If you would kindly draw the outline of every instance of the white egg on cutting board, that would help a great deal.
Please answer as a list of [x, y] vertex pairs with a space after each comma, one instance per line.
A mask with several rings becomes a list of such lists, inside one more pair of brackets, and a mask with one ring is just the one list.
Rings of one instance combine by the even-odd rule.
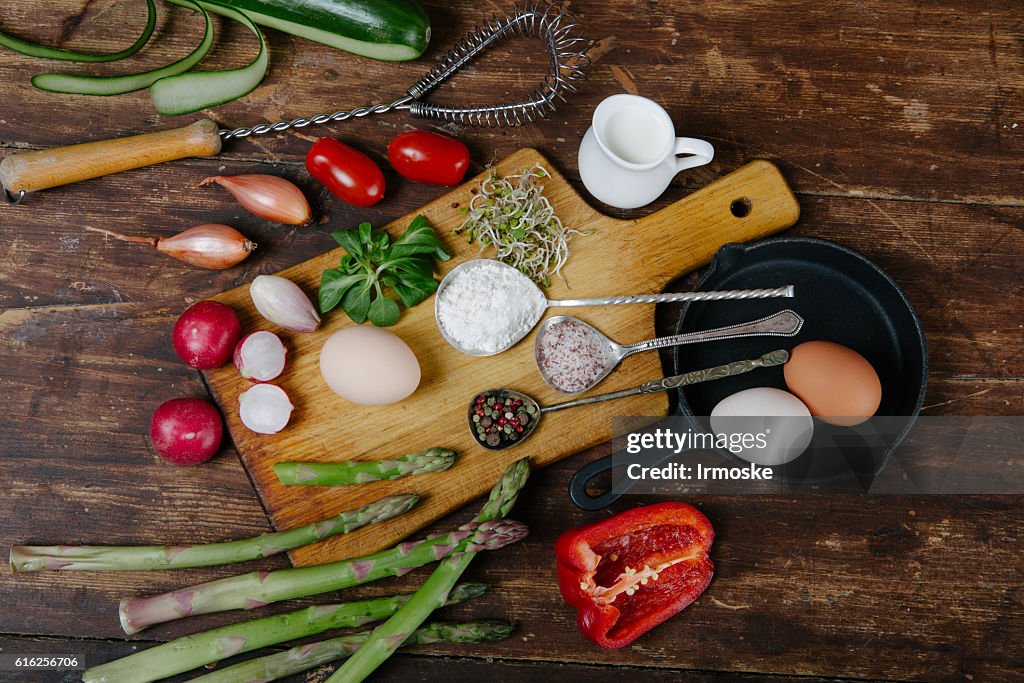
[[[721, 400], [712, 411], [710, 421], [712, 431], [717, 435], [726, 435], [732, 442], [739, 443], [743, 435], [753, 435], [744, 441], [754, 446], [731, 450], [735, 455], [755, 464], [772, 467], [787, 463], [799, 457], [807, 448], [813, 435], [813, 419], [806, 405], [793, 394], [776, 388], [759, 387], [740, 391]], [[754, 444], [755, 438], [760, 433], [763, 439]]]
[[372, 406], [391, 404], [406, 398], [416, 390], [421, 378], [420, 365], [414, 353], [404, 341], [392, 332], [368, 325], [354, 325], [336, 332], [325, 341], [320, 353], [320, 367], [323, 378], [332, 391], [342, 398], [361, 405]]

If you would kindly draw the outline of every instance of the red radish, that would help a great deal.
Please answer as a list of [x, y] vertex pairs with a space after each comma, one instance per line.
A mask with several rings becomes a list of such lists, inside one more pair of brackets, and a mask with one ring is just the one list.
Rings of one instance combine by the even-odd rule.
[[230, 307], [215, 301], [201, 301], [189, 307], [178, 319], [175, 325], [172, 339], [174, 348], [179, 357], [189, 366], [198, 369], [212, 369], [222, 366], [230, 360], [236, 344], [241, 334], [241, 324], [236, 314]]
[[239, 416], [243, 424], [252, 431], [263, 434], [276, 434], [288, 424], [293, 407], [285, 391], [276, 385], [268, 384], [257, 384], [243, 392], [239, 397]]
[[235, 347], [233, 360], [236, 368], [243, 377], [253, 382], [258, 383], [271, 381], [280, 375], [285, 367], [287, 350], [283, 343], [277, 335], [268, 331], [257, 331], [244, 336]]
[[206, 401], [195, 398], [177, 398], [162, 403], [153, 413], [150, 426], [150, 439], [155, 450], [163, 458], [176, 466], [187, 466], [207, 461], [215, 455], [219, 448], [223, 434], [223, 425], [221, 415], [213, 405]]

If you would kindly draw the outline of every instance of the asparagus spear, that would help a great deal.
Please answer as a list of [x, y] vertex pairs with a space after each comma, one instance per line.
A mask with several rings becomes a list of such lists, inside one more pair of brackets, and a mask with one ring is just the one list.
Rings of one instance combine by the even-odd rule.
[[[309, 670], [321, 665], [350, 656], [365, 642], [370, 635], [369, 631], [295, 647], [287, 651], [253, 659], [192, 679], [190, 683], [266, 683]], [[516, 626], [507, 622], [485, 620], [455, 624], [433, 623], [415, 631], [404, 644], [412, 645], [446, 642], [458, 643], [495, 641], [507, 638]]]
[[309, 462], [282, 462], [275, 464], [273, 468], [281, 484], [288, 485], [305, 485], [328, 486], [358, 484], [395, 479], [410, 475], [444, 471], [451, 467], [455, 458], [455, 452], [448, 449], [436, 447], [390, 459], [371, 461], [356, 461], [329, 463]]
[[414, 506], [419, 498], [415, 493], [386, 497], [354, 510], [344, 511], [333, 517], [290, 530], [230, 542], [185, 546], [11, 546], [10, 563], [12, 571], [67, 570], [105, 571], [186, 568], [219, 565], [261, 558], [306, 545], [403, 514]]
[[[175, 675], [237, 654], [320, 633], [333, 629], [359, 626], [392, 615], [411, 595], [400, 595], [346, 603], [312, 606], [304, 609], [217, 628], [177, 639], [86, 670], [83, 674], [83, 683], [144, 683]], [[478, 597], [486, 591], [486, 584], [464, 583], [455, 588], [449, 600], [449, 605]]]
[[[432, 612], [443, 605], [459, 578], [475, 556], [475, 552], [468, 551], [463, 553], [450, 555], [443, 561], [414, 595], [388, 620], [373, 630], [367, 642], [328, 679], [325, 683], [358, 683], [371, 674], [429, 617]], [[528, 460], [522, 459], [509, 466], [491, 493], [489, 499], [474, 520], [483, 523], [504, 516], [512, 507], [529, 474]]]
[[122, 627], [126, 634], [134, 634], [151, 625], [193, 615], [235, 609], [250, 609], [278, 601], [308, 596], [371, 582], [385, 577], [401, 575], [416, 567], [444, 558], [451, 554], [496, 549], [521, 539], [526, 535], [526, 527], [520, 523], [507, 520], [467, 524], [447, 534], [430, 537], [421, 541], [401, 543], [394, 548], [358, 558], [314, 566], [269, 571], [257, 571], [200, 584], [165, 593], [121, 600], [119, 612]]

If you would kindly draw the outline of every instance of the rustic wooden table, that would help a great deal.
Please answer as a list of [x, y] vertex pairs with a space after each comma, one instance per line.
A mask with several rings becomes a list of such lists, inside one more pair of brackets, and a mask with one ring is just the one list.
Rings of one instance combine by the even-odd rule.
[[[664, 103], [681, 132], [714, 141], [715, 163], [677, 179], [659, 206], [754, 158], [770, 158], [781, 166], [797, 193], [804, 213], [793, 233], [839, 240], [873, 257], [903, 285], [923, 318], [932, 360], [926, 415], [1011, 415], [1024, 413], [1024, 274], [1024, 14], [1019, 1], [910, 3], [892, 1], [685, 3], [591, 0], [576, 7], [596, 45], [590, 79], [551, 119], [515, 130], [451, 130], [469, 143], [477, 168], [524, 146], [537, 147], [577, 183], [576, 148], [596, 102], [614, 92], [636, 92]], [[392, 191], [380, 205], [363, 211], [335, 202], [304, 172], [303, 156], [313, 137], [331, 132], [380, 157], [390, 136], [413, 125], [396, 115], [232, 143], [220, 158], [178, 162], [40, 193], [16, 208], [0, 207], [0, 385], [5, 396], [0, 461], [0, 553], [11, 543], [203, 541], [257, 534], [270, 526], [231, 447], [204, 466], [179, 470], [160, 463], [146, 445], [151, 408], [169, 397], [206, 394], [198, 375], [177, 362], [168, 340], [174, 318], [186, 305], [332, 248], [329, 231], [367, 220], [377, 223], [405, 214], [443, 191], [387, 176]], [[470, 575], [495, 585], [487, 600], [451, 612], [452, 616], [511, 617], [521, 625], [512, 640], [492, 645], [420, 648], [385, 665], [379, 680], [788, 680], [795, 677], [903, 680], [1008, 680], [1024, 671], [1020, 498], [1008, 497], [706, 497], [694, 500], [716, 525], [716, 576], [708, 592], [685, 612], [623, 650], [603, 651], [581, 637], [555, 586], [551, 545], [564, 527], [603, 516], [576, 511], [564, 492], [571, 471], [608, 450], [601, 447], [535, 474], [515, 513], [533, 529], [528, 541], [474, 564]], [[0, 649], [5, 653], [78, 652], [94, 664], [160, 641], [238, 618], [230, 613], [180, 621], [123, 640], [116, 616], [117, 598], [180, 586], [181, 574], [12, 574], [0, 571]], [[266, 82], [244, 99], [208, 113], [227, 127], [389, 99], [480, 17], [506, 3], [430, 2], [436, 32], [426, 59], [405, 65], [374, 62], [268, 30], [273, 66]], [[144, 94], [94, 99], [41, 93], [28, 80], [53, 65], [2, 52], [0, 58], [0, 146], [2, 153], [167, 128]], [[41, 13], [39, 3], [8, 2], [0, 28], [35, 39], [102, 50], [124, 43], [140, 7], [119, 0], [65, 0]], [[227, 272], [207, 272], [82, 230], [86, 226], [167, 235], [204, 221], [230, 223], [261, 243], [260, 255]], [[322, 219], [310, 229], [272, 226], [243, 212], [222, 191], [190, 189], [207, 174], [280, 173], [302, 184]], [[541, 54], [525, 43], [509, 46], [513, 58], [488, 56], [438, 97], [483, 103], [523, 89], [545, 68]], [[160, 65], [189, 51], [200, 25], [188, 11], [161, 12], [158, 38], [132, 65]], [[226, 66], [246, 63], [254, 45], [243, 29], [230, 26], [218, 40], [209, 63]], [[373, 596], [413, 586], [426, 575], [422, 571], [353, 593]], [[0, 680], [57, 680], [54, 676], [0, 673]], [[192, 569], [188, 580], [206, 580], [224, 572]], [[660, 326], [671, 325], [671, 311], [660, 311]]]

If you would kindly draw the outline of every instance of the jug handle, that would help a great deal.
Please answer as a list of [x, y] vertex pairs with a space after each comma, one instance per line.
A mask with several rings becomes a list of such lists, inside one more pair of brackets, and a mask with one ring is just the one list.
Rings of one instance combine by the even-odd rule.
[[714, 158], [714, 147], [708, 142], [696, 138], [678, 137], [675, 142], [674, 155], [685, 154], [691, 155], [675, 159], [676, 173], [709, 163]]

